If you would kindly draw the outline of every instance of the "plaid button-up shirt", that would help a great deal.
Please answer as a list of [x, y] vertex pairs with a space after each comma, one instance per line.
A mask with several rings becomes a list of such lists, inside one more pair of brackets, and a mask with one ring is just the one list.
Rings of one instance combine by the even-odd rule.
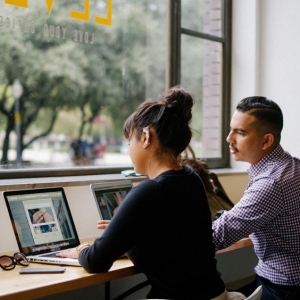
[[239, 240], [249, 236], [253, 243], [255, 252], [259, 260], [258, 264], [255, 268], [255, 272], [259, 275], [278, 285], [295, 285], [300, 286], [300, 160], [291, 156], [289, 153], [284, 151], [281, 146], [279, 146], [253, 166], [251, 166], [248, 171], [250, 181], [240, 201], [229, 211], [224, 213], [220, 218], [213, 222], [214, 240], [216, 250], [222, 249], [227, 247]]

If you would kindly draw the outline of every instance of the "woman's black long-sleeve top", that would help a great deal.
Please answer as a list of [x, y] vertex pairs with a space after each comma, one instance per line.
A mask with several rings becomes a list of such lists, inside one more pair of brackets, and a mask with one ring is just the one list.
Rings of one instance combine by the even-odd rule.
[[216, 268], [215, 249], [212, 240], [211, 218], [205, 190], [200, 177], [189, 168], [185, 167], [178, 171], [167, 171], [152, 180], [145, 180], [132, 189], [122, 203], [109, 225], [100, 238], [97, 238], [91, 246], [82, 250], [79, 256], [79, 262], [89, 273], [98, 273], [108, 271], [112, 265], [122, 254], [127, 253], [137, 270], [145, 274], [149, 280], [152, 288], [147, 298], [166, 299], [210, 299], [216, 297], [224, 291], [225, 287]]

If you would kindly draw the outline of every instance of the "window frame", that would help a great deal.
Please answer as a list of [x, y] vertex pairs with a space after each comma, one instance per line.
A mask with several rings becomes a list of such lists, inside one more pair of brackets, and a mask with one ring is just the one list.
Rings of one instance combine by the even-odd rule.
[[231, 92], [231, 45], [232, 37], [231, 33], [232, 21], [232, 0], [223, 0], [223, 6], [222, 16], [224, 32], [224, 36], [222, 37], [215, 36], [198, 31], [188, 29], [181, 27], [181, 0], [170, 1], [170, 26], [169, 37], [170, 53], [169, 82], [168, 81], [169, 87], [181, 82], [181, 36], [184, 34], [197, 38], [205, 39], [210, 41], [219, 42], [222, 44], [223, 53], [222, 62], [223, 60], [222, 69], [222, 105], [223, 111], [222, 115], [221, 150], [221, 158], [207, 158], [206, 161], [210, 169], [211, 168], [230, 168], [230, 154], [228, 145], [226, 139], [229, 131], [229, 127], [231, 110]]

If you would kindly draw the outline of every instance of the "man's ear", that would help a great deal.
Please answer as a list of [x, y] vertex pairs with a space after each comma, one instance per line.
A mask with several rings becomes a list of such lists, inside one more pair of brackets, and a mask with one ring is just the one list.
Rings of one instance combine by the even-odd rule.
[[266, 133], [264, 137], [263, 150], [265, 150], [272, 146], [274, 142], [274, 135], [270, 133], [267, 134]]

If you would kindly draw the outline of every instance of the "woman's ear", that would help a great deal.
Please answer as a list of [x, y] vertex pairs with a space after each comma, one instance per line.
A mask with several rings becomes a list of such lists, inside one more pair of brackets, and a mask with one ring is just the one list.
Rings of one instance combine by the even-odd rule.
[[270, 133], [266, 134], [264, 137], [263, 150], [265, 150], [272, 146], [274, 142], [274, 135]]
[[149, 147], [147, 146], [150, 145], [150, 133], [148, 125], [147, 127], [144, 127], [143, 129], [144, 139], [143, 148]]

